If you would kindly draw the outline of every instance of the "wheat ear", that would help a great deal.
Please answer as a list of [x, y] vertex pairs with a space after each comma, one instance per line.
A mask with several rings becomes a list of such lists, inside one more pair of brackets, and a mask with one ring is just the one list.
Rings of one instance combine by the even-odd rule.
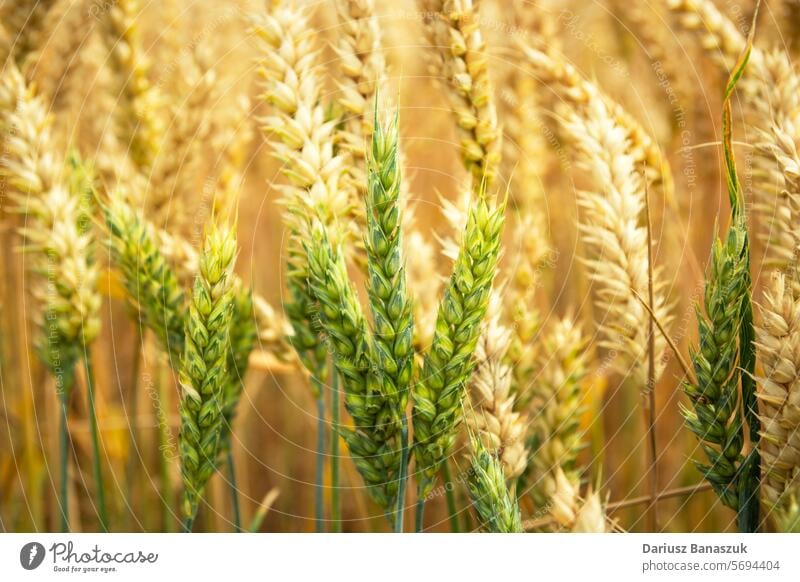
[[800, 396], [800, 302], [785, 275], [774, 274], [769, 288], [765, 293], [760, 310], [761, 323], [757, 330], [757, 345], [763, 371], [762, 376], [758, 378], [758, 397], [760, 404], [760, 416], [763, 428], [762, 437], [759, 443], [763, 462], [762, 499], [769, 512], [779, 511], [783, 496], [800, 487]]
[[105, 12], [101, 28], [103, 38], [110, 53], [112, 66], [121, 87], [120, 106], [116, 120], [119, 126], [119, 140], [129, 148], [129, 156], [140, 170], [147, 172], [151, 170], [160, 150], [160, 143], [164, 125], [161, 115], [162, 99], [158, 90], [149, 80], [148, 75], [150, 65], [141, 46], [139, 25], [137, 19], [141, 11], [138, 0], [116, 0]]
[[528, 453], [525, 444], [525, 436], [527, 421], [515, 408], [515, 396], [511, 391], [512, 370], [505, 361], [511, 338], [511, 331], [500, 322], [502, 311], [500, 294], [496, 289], [492, 294], [482, 333], [475, 352], [476, 368], [469, 384], [471, 410], [467, 417], [471, 429], [489, 453], [498, 457], [506, 478], [511, 480], [522, 474], [527, 465]]
[[660, 183], [669, 204], [676, 209], [673, 180], [669, 164], [657, 144], [640, 124], [621, 106], [615, 102], [595, 85], [587, 80], [569, 63], [562, 58], [523, 44], [521, 48], [532, 75], [567, 104], [576, 113], [585, 117], [589, 114], [584, 111], [589, 109], [603, 107], [607, 112], [608, 117], [624, 131], [624, 137], [629, 143], [630, 153], [637, 165], [645, 163], [649, 179], [656, 183]]
[[215, 470], [219, 443], [224, 416], [225, 383], [228, 373], [228, 351], [230, 347], [230, 326], [235, 303], [233, 269], [237, 252], [234, 230], [213, 224], [206, 235], [199, 263], [199, 270], [191, 297], [185, 332], [185, 345], [180, 364], [180, 382], [182, 389], [180, 408], [181, 425], [180, 438], [181, 471], [184, 485], [183, 511], [187, 520], [186, 529], [190, 530], [207, 482]]
[[438, 471], [450, 452], [456, 437], [456, 430], [461, 418], [461, 408], [467, 382], [474, 368], [473, 356], [480, 334], [481, 324], [487, 311], [493, 281], [496, 270], [504, 221], [505, 200], [499, 203], [492, 202], [483, 190], [479, 190], [472, 200], [458, 255], [438, 309], [435, 334], [429, 351], [425, 354], [422, 372], [415, 388], [413, 416], [414, 432], [414, 449], [418, 479], [418, 496], [422, 504], [434, 487]]
[[[565, 123], [565, 128], [578, 149], [580, 166], [592, 176], [595, 189], [579, 193], [579, 203], [582, 213], [580, 227], [582, 238], [591, 255], [586, 262], [595, 291], [596, 302], [602, 317], [599, 325], [603, 335], [602, 345], [616, 355], [615, 363], [620, 374], [633, 377], [638, 386], [644, 387], [646, 383], [646, 352], [649, 315], [631, 290], [645, 297], [648, 292], [648, 236], [646, 227], [642, 224], [645, 199], [645, 187], [625, 128], [620, 125], [601, 99], [586, 103], [580, 114], [572, 113]], [[654, 312], [665, 325], [672, 319], [664, 293], [665, 285], [657, 268], [654, 274]], [[665, 339], [660, 335], [655, 338], [656, 362], [660, 362], [665, 346]]]
[[336, 245], [340, 239], [337, 221], [351, 210], [347, 194], [339, 187], [343, 158], [335, 153], [333, 147], [335, 123], [327, 120], [320, 99], [320, 87], [315, 70], [317, 54], [312, 42], [312, 32], [306, 14], [293, 6], [280, 4], [269, 14], [259, 14], [251, 17], [251, 27], [259, 46], [259, 72], [263, 80], [263, 97], [272, 107], [274, 113], [264, 120], [264, 132], [277, 138], [272, 143], [275, 157], [284, 164], [282, 170], [291, 183], [283, 189], [282, 203], [288, 208], [284, 215], [289, 234], [286, 278], [290, 297], [284, 307], [293, 329], [290, 341], [304, 364], [316, 380], [312, 385], [315, 398], [320, 399], [320, 384], [326, 377], [326, 351], [313, 321], [315, 300], [307, 286], [308, 268], [302, 242], [310, 240], [308, 216], [319, 216]]
[[406, 288], [402, 249], [400, 199], [400, 172], [397, 162], [397, 119], [393, 123], [381, 126], [377, 122], [373, 131], [367, 202], [368, 233], [366, 239], [368, 270], [367, 286], [373, 321], [373, 334], [370, 333], [347, 273], [342, 252], [332, 244], [320, 222], [314, 230], [313, 242], [307, 246], [311, 287], [319, 304], [319, 317], [333, 353], [335, 365], [344, 382], [346, 407], [354, 422], [354, 430], [340, 429], [374, 500], [388, 512], [396, 503], [401, 510], [402, 496], [398, 502], [406, 461], [402, 457], [407, 444], [406, 413], [413, 363], [413, 324], [411, 304]]
[[350, 184], [357, 194], [357, 201], [364, 198], [367, 181], [367, 150], [372, 130], [371, 113], [374, 109], [377, 85], [384, 76], [386, 67], [381, 45], [381, 32], [373, 0], [336, 0], [336, 7], [339, 17], [339, 29], [338, 42], [334, 48], [339, 59], [339, 68], [342, 74], [337, 84], [341, 93], [337, 100], [345, 112], [341, 134], [342, 145], [351, 155], [348, 171]]
[[741, 77], [750, 53], [748, 43], [728, 81], [723, 104], [723, 141], [731, 215], [731, 220], [724, 241], [718, 238], [714, 241], [711, 257], [711, 271], [707, 276], [704, 293], [705, 316], [698, 310], [699, 350], [692, 355], [697, 380], [684, 383], [684, 389], [694, 408], [683, 410], [687, 426], [698, 436], [711, 465], [697, 465], [724, 504], [737, 511], [739, 531], [755, 531], [758, 525], [758, 480], [760, 469], [760, 457], [756, 445], [746, 457], [742, 456], [745, 435], [743, 425], [748, 422], [750, 442], [757, 445], [761, 429], [756, 410], [754, 329], [751, 299], [750, 252], [743, 196], [733, 155], [730, 99], [737, 81]]
[[450, 98], [460, 135], [461, 156], [465, 165], [478, 182], [485, 180], [491, 183], [496, 176], [501, 157], [501, 132], [499, 128], [489, 75], [487, 49], [480, 26], [477, 0], [420, 0], [419, 4], [424, 12], [426, 29], [430, 43], [439, 56], [434, 67], [434, 74], [443, 79], [449, 86], [447, 93]]
[[579, 327], [569, 316], [556, 322], [542, 342], [542, 349], [535, 366], [536, 380], [529, 391], [531, 400], [527, 407], [533, 420], [530, 435], [533, 450], [531, 474], [526, 477], [531, 484], [534, 498], [539, 506], [544, 507], [557, 487], [554, 479], [558, 469], [575, 488], [580, 485], [580, 472], [576, 463], [578, 455], [584, 444], [579, 422], [580, 408], [583, 398], [582, 383], [586, 375], [586, 340]]
[[489, 452], [478, 438], [472, 438], [471, 465], [468, 475], [467, 484], [471, 499], [481, 523], [481, 528], [485, 531], [493, 533], [522, 533], [521, 517], [517, 501], [507, 487], [506, 482], [508, 476], [504, 474], [503, 464], [496, 456]]
[[177, 366], [184, 348], [185, 326], [184, 306], [185, 300], [183, 291], [176, 275], [160, 251], [153, 229], [125, 200], [124, 195], [119, 192], [112, 193], [104, 209], [106, 223], [109, 236], [108, 240], [112, 262], [121, 273], [128, 298], [141, 315], [144, 325], [155, 333], [165, 351], [169, 355], [173, 368]]

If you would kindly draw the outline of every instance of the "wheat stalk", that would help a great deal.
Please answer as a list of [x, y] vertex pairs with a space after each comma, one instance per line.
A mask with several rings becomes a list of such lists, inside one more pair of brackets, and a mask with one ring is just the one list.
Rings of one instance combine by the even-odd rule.
[[184, 485], [183, 511], [187, 520], [186, 530], [191, 532], [191, 526], [208, 480], [215, 471], [218, 448], [224, 416], [226, 378], [228, 374], [228, 352], [230, 344], [230, 327], [234, 304], [234, 284], [233, 269], [237, 252], [234, 230], [223, 226], [212, 225], [206, 234], [186, 320], [185, 345], [180, 364], [180, 381], [182, 392], [180, 407], [181, 424], [180, 439], [181, 472]]
[[449, 86], [447, 93], [450, 98], [460, 135], [461, 156], [465, 165], [477, 181], [487, 180], [490, 184], [496, 176], [501, 158], [501, 132], [499, 128], [489, 75], [487, 50], [480, 27], [477, 0], [420, 0], [430, 44], [439, 54], [433, 73], [444, 80]]
[[523, 532], [519, 508], [516, 500], [505, 484], [508, 476], [504, 474], [503, 463], [494, 455], [487, 450], [479, 438], [473, 438], [471, 445], [471, 466], [468, 475], [467, 484], [472, 502], [480, 520], [482, 530], [493, 533], [519, 533]]
[[507, 480], [515, 479], [524, 472], [527, 465], [528, 453], [525, 442], [527, 419], [515, 410], [515, 397], [511, 390], [512, 371], [505, 361], [511, 338], [511, 330], [501, 324], [501, 296], [496, 289], [492, 294], [482, 333], [475, 351], [476, 368], [469, 385], [471, 410], [467, 417], [470, 428], [489, 453], [497, 457]]
[[757, 330], [757, 346], [764, 373], [758, 379], [758, 397], [760, 404], [760, 416], [763, 428], [762, 438], [759, 442], [763, 462], [762, 495], [763, 502], [770, 512], [777, 510], [785, 494], [797, 488], [800, 478], [800, 393], [798, 389], [798, 367], [800, 363], [800, 302], [796, 297], [787, 278], [781, 274], [774, 274], [769, 289], [765, 292], [760, 311], [762, 323]]

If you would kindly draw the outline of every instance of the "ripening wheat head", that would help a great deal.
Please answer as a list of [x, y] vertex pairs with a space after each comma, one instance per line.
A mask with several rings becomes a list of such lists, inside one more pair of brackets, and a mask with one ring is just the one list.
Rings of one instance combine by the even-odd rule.
[[397, 120], [392, 123], [376, 124], [373, 131], [366, 204], [367, 230], [365, 247], [367, 259], [367, 288], [372, 319], [371, 334], [358, 301], [354, 287], [348, 276], [341, 248], [333, 246], [321, 223], [316, 222], [312, 240], [307, 245], [311, 289], [318, 304], [318, 316], [332, 352], [335, 365], [344, 382], [345, 406], [353, 421], [353, 429], [341, 427], [340, 431], [372, 498], [386, 511], [395, 506], [401, 465], [402, 435], [414, 365], [412, 305], [407, 290], [401, 231], [402, 222], [400, 176], [397, 147]]
[[764, 502], [769, 511], [778, 510], [780, 501], [786, 492], [795, 490], [800, 484], [800, 302], [786, 277], [780, 273], [772, 277], [771, 285], [764, 295], [760, 309], [761, 323], [757, 330], [757, 346], [762, 365], [763, 373], [758, 379], [758, 396], [763, 431], [759, 446], [761, 451], [763, 476], [761, 492]]
[[[594, 189], [579, 194], [581, 236], [590, 253], [586, 262], [595, 293], [598, 323], [603, 336], [601, 345], [616, 355], [615, 366], [623, 376], [631, 375], [639, 386], [646, 386], [647, 340], [650, 316], [633, 292], [644, 298], [648, 297], [648, 249], [647, 230], [643, 222], [645, 191], [643, 179], [633, 157], [625, 129], [619, 125], [600, 99], [588, 103], [582, 115], [574, 113], [565, 121], [565, 128], [578, 149], [579, 165], [593, 177]], [[654, 312], [663, 325], [668, 325], [671, 316], [659, 270], [654, 268]], [[655, 359], [659, 363], [667, 342], [658, 333], [655, 338]]]
[[337, 43], [334, 47], [342, 76], [336, 81], [340, 92], [338, 102], [345, 112], [342, 133], [342, 145], [351, 155], [348, 171], [354, 189], [361, 195], [365, 194], [367, 151], [372, 129], [372, 112], [375, 107], [374, 99], [378, 84], [384, 76], [386, 65], [381, 46], [381, 32], [373, 0], [336, 0], [336, 7], [339, 17], [339, 23]]
[[525, 445], [527, 419], [515, 410], [515, 397], [511, 390], [512, 371], [505, 361], [511, 338], [511, 330], [501, 323], [501, 295], [496, 289], [491, 296], [489, 308], [475, 352], [476, 367], [469, 384], [470, 404], [467, 420], [476, 438], [480, 439], [488, 452], [499, 457], [506, 479], [514, 479], [523, 473], [527, 465], [528, 451]]
[[[69, 374], [72, 367], [99, 332], [100, 324], [98, 313], [101, 301], [97, 288], [99, 272], [94, 259], [94, 238], [89, 217], [93, 200], [91, 180], [77, 161], [68, 169], [62, 168], [61, 161], [55, 154], [50, 131], [50, 120], [41, 101], [25, 83], [15, 65], [7, 63], [0, 79], [1, 127], [4, 133], [5, 154], [0, 161], [0, 175], [11, 188], [10, 196], [17, 212], [25, 216], [21, 230], [25, 242], [26, 261], [33, 275], [33, 292], [42, 312], [38, 317], [42, 333], [37, 342], [43, 362], [54, 372], [62, 367]], [[71, 179], [66, 184], [62, 182], [64, 170]]]
[[120, 142], [128, 146], [129, 156], [140, 170], [148, 172], [159, 155], [160, 143], [164, 128], [161, 109], [163, 100], [157, 87], [151, 84], [149, 77], [150, 64], [141, 43], [138, 18], [141, 12], [139, 0], [116, 0], [104, 11], [101, 32], [110, 55], [110, 62], [121, 90], [116, 118]]
[[521, 48], [531, 73], [537, 80], [557, 95], [572, 113], [586, 117], [591, 114], [590, 108], [604, 107], [607, 116], [624, 131], [628, 144], [629, 156], [633, 157], [637, 167], [643, 162], [646, 166], [648, 178], [655, 183], [660, 183], [669, 204], [675, 206], [673, 190], [674, 186], [670, 166], [657, 144], [635, 118], [594, 84], [587, 80], [568, 62], [562, 57], [522, 44]]
[[536, 375], [529, 388], [519, 396], [528, 399], [527, 406], [531, 419], [531, 437], [534, 449], [531, 471], [526, 480], [532, 484], [532, 492], [539, 505], [544, 506], [557, 487], [554, 481], [558, 469], [568, 481], [578, 488], [580, 481], [580, 471], [576, 464], [578, 455], [584, 444], [584, 438], [580, 428], [580, 406], [583, 399], [582, 383], [586, 374], [586, 340], [580, 328], [569, 316], [558, 321], [547, 333], [534, 367]]
[[[350, 213], [351, 201], [339, 183], [342, 172], [343, 158], [334, 151], [335, 121], [326, 119], [325, 111], [320, 101], [320, 87], [316, 72], [318, 51], [313, 46], [313, 33], [305, 12], [291, 4], [280, 5], [269, 12], [251, 15], [251, 28], [258, 46], [259, 73], [262, 79], [263, 98], [271, 107], [271, 114], [263, 120], [263, 130], [270, 140], [275, 157], [283, 164], [281, 170], [290, 183], [282, 188], [283, 218], [289, 232], [287, 255], [287, 284], [290, 296], [284, 307], [293, 330], [290, 340], [307, 369], [316, 377], [322, 379], [326, 374], [326, 349], [314, 325], [314, 299], [308, 287], [308, 266], [303, 244], [311, 239], [311, 218], [318, 217], [336, 245], [341, 240], [338, 219]], [[321, 396], [316, 381], [312, 386], [315, 397]]]
[[419, 0], [419, 5], [424, 11], [426, 30], [430, 44], [439, 53], [433, 68], [433, 74], [442, 79], [449, 85], [447, 93], [450, 99], [459, 132], [461, 153], [464, 164], [476, 179], [491, 182], [496, 176], [501, 157], [501, 132], [499, 128], [489, 74], [487, 49], [480, 26], [477, 0]]

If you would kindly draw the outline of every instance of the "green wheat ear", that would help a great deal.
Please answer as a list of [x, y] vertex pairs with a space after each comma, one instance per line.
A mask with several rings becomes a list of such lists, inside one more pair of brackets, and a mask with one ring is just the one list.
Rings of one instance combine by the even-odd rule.
[[344, 382], [345, 406], [354, 423], [354, 429], [341, 427], [340, 431], [372, 498], [387, 512], [396, 504], [404, 467], [403, 455], [407, 420], [406, 409], [413, 372], [413, 321], [402, 252], [400, 181], [397, 146], [398, 140], [397, 118], [384, 124], [379, 123], [376, 114], [368, 173], [366, 205], [367, 233], [365, 240], [367, 260], [367, 288], [373, 324], [370, 330], [348, 275], [343, 254], [332, 246], [325, 228], [318, 221], [313, 229], [312, 239], [306, 246], [309, 269], [309, 283], [318, 307], [316, 315], [332, 352], [336, 368]]
[[485, 531], [495, 533], [519, 533], [523, 531], [518, 503], [507, 487], [505, 477], [500, 460], [494, 455], [490, 454], [478, 438], [472, 436], [472, 452], [471, 466], [467, 481], [468, 488], [473, 505], [481, 521], [481, 528]]
[[109, 234], [109, 243], [112, 262], [121, 273], [128, 299], [138, 311], [145, 326], [154, 332], [163, 348], [169, 356], [172, 366], [176, 368], [183, 352], [185, 319], [184, 312], [185, 298], [177, 277], [156, 245], [151, 227], [133, 210], [120, 193], [113, 193], [104, 208], [105, 218]]
[[233, 229], [212, 225], [206, 234], [191, 298], [185, 332], [185, 346], [180, 362], [180, 381], [183, 393], [180, 404], [181, 429], [180, 436], [181, 469], [184, 486], [183, 509], [189, 529], [198, 508], [198, 504], [207, 482], [215, 470], [222, 425], [226, 383], [228, 379], [228, 358], [231, 322], [235, 301], [234, 278], [233, 269], [237, 252], [236, 239]]
[[425, 356], [422, 373], [415, 386], [413, 414], [414, 446], [420, 498], [424, 499], [433, 489], [441, 465], [450, 453], [456, 438], [458, 425], [462, 419], [461, 406], [466, 384], [474, 368], [473, 356], [480, 334], [481, 325], [486, 313], [499, 256], [506, 201], [493, 205], [482, 187], [476, 194], [470, 209], [458, 256], [450, 279], [438, 309], [435, 334], [430, 349]]
[[[683, 385], [694, 409], [683, 409], [687, 426], [699, 438], [710, 464], [697, 464], [700, 470], [724, 504], [736, 510], [739, 531], [755, 532], [759, 522], [759, 488], [760, 458], [757, 444], [761, 430], [757, 409], [755, 386], [755, 336], [751, 296], [750, 251], [744, 202], [732, 148], [732, 119], [730, 99], [749, 58], [755, 26], [753, 26], [745, 48], [728, 81], [723, 104], [723, 142], [728, 190], [731, 209], [731, 222], [724, 242], [718, 238], [712, 248], [711, 271], [707, 279], [704, 294], [705, 317], [698, 308], [700, 347], [692, 356], [697, 382]], [[744, 422], [748, 424], [752, 450], [746, 457], [742, 457], [745, 435]], [[739, 401], [739, 388], [743, 397]]]

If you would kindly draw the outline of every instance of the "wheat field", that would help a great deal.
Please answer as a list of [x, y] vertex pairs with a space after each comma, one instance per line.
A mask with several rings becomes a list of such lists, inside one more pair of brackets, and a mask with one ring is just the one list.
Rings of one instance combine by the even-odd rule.
[[231, 0], [8, 0], [0, 5], [0, 531], [227, 532], [796, 532], [800, 531], [800, 66], [800, 3], [793, 0]]

